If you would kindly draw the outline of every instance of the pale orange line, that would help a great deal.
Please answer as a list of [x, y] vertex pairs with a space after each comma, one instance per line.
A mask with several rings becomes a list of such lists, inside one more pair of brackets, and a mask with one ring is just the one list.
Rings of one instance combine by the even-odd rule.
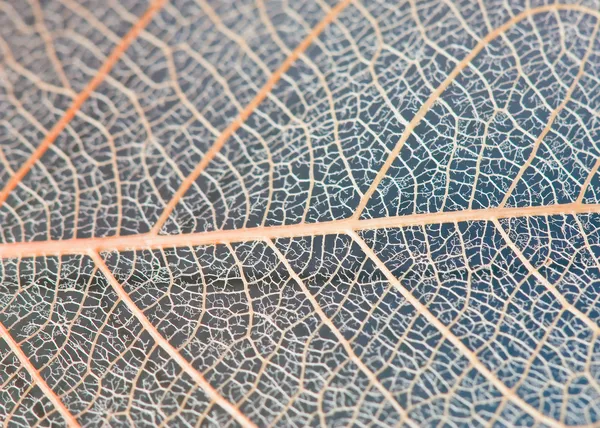
[[495, 219], [594, 213], [600, 213], [600, 204], [584, 204], [571, 203], [546, 206], [515, 208], [510, 207], [450, 212], [431, 213], [369, 219], [346, 219], [310, 224], [258, 227], [172, 235], [157, 235], [145, 234], [96, 238], [77, 238], [64, 240], [37, 241], [0, 244], [0, 258], [31, 257], [74, 254], [86, 254], [89, 250], [104, 251], [119, 251], [168, 248], [246, 242], [260, 240], [336, 234], [344, 234], [349, 230], [357, 231], [361, 230], [406, 227], [472, 221], [490, 221]]
[[568, 301], [547, 278], [536, 269], [511, 238], [497, 218], [492, 220], [492, 221], [506, 243], [521, 262], [527, 269], [557, 300], [565, 309], [572, 313], [585, 323], [596, 335], [600, 334], [600, 327], [590, 317]]
[[409, 416], [407, 411], [394, 396], [381, 382], [377, 376], [361, 359], [355, 352], [350, 343], [340, 331], [332, 320], [327, 315], [321, 307], [313, 294], [307, 287], [304, 280], [298, 275], [286, 258], [271, 240], [267, 240], [266, 243], [271, 249], [286, 269], [291, 277], [295, 280], [319, 317], [323, 324], [327, 326], [337, 339], [346, 352], [349, 358], [368, 379], [371, 384], [384, 396], [401, 417], [398, 426], [403, 422], [413, 428], [419, 427]]
[[41, 143], [28, 159], [10, 179], [0, 192], [0, 206], [5, 202], [9, 195], [29, 172], [33, 166], [53, 144], [58, 136], [75, 116], [83, 104], [100, 84], [101, 84], [113, 67], [133, 41], [148, 24], [151, 20], [156, 12], [162, 8], [167, 0], [155, 0], [114, 49], [110, 55], [84, 89], [76, 96], [71, 105], [62, 117], [52, 128], [47, 134]]
[[42, 391], [62, 416], [70, 427], [80, 427], [80, 425], [75, 418], [65, 406], [60, 399], [48, 385], [14, 339], [4, 325], [0, 321], [0, 337], [6, 341], [12, 351], [17, 357], [26, 370], [32, 378], [35, 383]]
[[92, 250], [87, 253], [102, 272], [119, 297], [138, 320], [146, 331], [151, 335], [154, 340], [198, 385], [206, 394], [208, 398], [216, 403], [224, 410], [232, 416], [242, 427], [254, 428], [257, 426], [247, 418], [244, 414], [221, 395], [204, 377], [201, 373], [197, 370], [181, 355], [179, 351], [168, 342], [159, 332], [126, 292], [123, 287], [116, 279], [98, 252]]
[[269, 94], [276, 84], [289, 69], [292, 65], [330, 23], [350, 4], [352, 0], [342, 0], [333, 8], [326, 15], [312, 30], [308, 35], [292, 52], [275, 72], [270, 77], [251, 102], [242, 110], [234, 121], [221, 133], [196, 167], [184, 180], [164, 209], [150, 233], [156, 235], [158, 234], [177, 204], [187, 191], [219, 152], [225, 143], [244, 123], [260, 104]]
[[348, 232], [352, 238], [361, 248], [367, 257], [373, 261], [379, 269], [386, 277], [388, 281], [417, 311], [422, 316], [440, 332], [444, 338], [454, 345], [469, 361], [473, 367], [494, 385], [502, 394], [524, 410], [536, 420], [553, 427], [564, 427], [565, 425], [561, 422], [548, 417], [521, 398], [517, 393], [508, 387], [490, 370], [480, 361], [478, 356], [459, 339], [446, 325], [430, 312], [427, 307], [405, 287], [401, 283], [362, 238], [352, 231]]
[[381, 168], [367, 191], [361, 199], [353, 217], [359, 218], [373, 194], [374, 194], [379, 184], [386, 175], [393, 163], [399, 155], [405, 143], [427, 113], [443, 93], [458, 76], [475, 58], [489, 43], [523, 20], [531, 16], [542, 13], [559, 10], [574, 10], [600, 18], [600, 12], [580, 5], [553, 4], [525, 10], [489, 33], [474, 47], [464, 59], [460, 61], [447, 77], [435, 90], [421, 107], [406, 127], [399, 140]]
[[533, 143], [532, 149], [528, 158], [521, 166], [516, 176], [513, 180], [509, 188], [506, 192], [499, 206], [502, 207], [506, 205], [526, 171], [528, 170], [531, 164], [535, 159], [542, 143], [552, 128], [557, 117], [568, 104], [572, 96], [585, 72], [585, 68], [587, 64], [590, 55], [596, 42], [596, 36], [600, 19], [596, 19], [596, 24], [590, 38], [589, 46], [584, 55], [581, 61], [578, 72], [566, 93], [564, 98], [557, 108], [553, 110], [544, 128]]
[[600, 158], [599, 156], [587, 176], [586, 179], [581, 187], [579, 195], [576, 201], [578, 203], [583, 203], [583, 200], [585, 196], [587, 190], [596, 174], [600, 168]]

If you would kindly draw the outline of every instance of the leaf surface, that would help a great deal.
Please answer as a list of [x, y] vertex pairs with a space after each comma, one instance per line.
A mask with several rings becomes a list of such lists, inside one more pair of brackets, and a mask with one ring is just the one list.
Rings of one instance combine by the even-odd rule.
[[0, 305], [0, 421], [7, 426], [592, 426], [600, 423], [599, 347], [600, 321], [600, 196], [598, 132], [600, 42], [598, 5], [519, 2], [384, 1], [168, 0], [88, 1], [0, 2]]

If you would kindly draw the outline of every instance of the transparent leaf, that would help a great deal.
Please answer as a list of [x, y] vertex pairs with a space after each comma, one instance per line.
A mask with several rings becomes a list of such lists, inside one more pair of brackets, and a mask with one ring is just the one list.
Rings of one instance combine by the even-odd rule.
[[453, 1], [315, 0], [188, 0], [116, 1], [30, 0], [0, 2], [0, 422], [6, 426], [592, 426], [600, 424], [600, 150], [600, 66], [599, 5], [592, 1], [564, 5], [512, 0]]

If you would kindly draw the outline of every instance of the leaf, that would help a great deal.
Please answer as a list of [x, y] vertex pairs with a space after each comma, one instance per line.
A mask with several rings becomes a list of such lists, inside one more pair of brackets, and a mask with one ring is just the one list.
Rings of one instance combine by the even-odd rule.
[[0, 420], [4, 426], [481, 426], [597, 426], [600, 422], [599, 326], [600, 314], [600, 204], [598, 92], [600, 54], [599, 11], [592, 3], [550, 4], [510, 1], [451, 2], [321, 1], [232, 0], [112, 1], [0, 2], [0, 109], [0, 405]]

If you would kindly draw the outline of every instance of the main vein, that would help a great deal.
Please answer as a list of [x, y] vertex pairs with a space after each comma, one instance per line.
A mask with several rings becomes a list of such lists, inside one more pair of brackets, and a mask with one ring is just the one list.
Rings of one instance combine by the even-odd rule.
[[144, 234], [90, 238], [9, 243], [0, 244], [0, 258], [29, 257], [75, 254], [85, 254], [91, 249], [99, 251], [119, 251], [168, 248], [231, 243], [258, 240], [334, 234], [343, 234], [348, 230], [362, 230], [405, 227], [471, 221], [491, 221], [495, 219], [527, 217], [600, 213], [600, 204], [590, 204], [571, 203], [546, 206], [497, 208], [417, 214], [369, 219], [358, 219], [352, 218], [314, 223], [221, 230], [173, 235], [162, 235]]
[[[334, 7], [274, 73], [252, 101], [220, 135], [192, 173], [187, 176], [165, 208], [150, 233], [122, 237], [90, 238], [55, 241], [14, 243], [0, 245], [0, 258], [69, 254], [88, 254], [103, 272], [119, 296], [149, 332], [158, 344], [188, 372], [211, 398], [219, 404], [244, 426], [254, 426], [251, 422], [223, 397], [160, 334], [135, 304], [116, 280], [100, 256], [98, 251], [115, 250], [130, 250], [213, 244], [303, 236], [353, 232], [359, 230], [432, 224], [461, 221], [495, 221], [499, 218], [600, 212], [600, 204], [588, 205], [577, 203], [539, 207], [515, 208], [497, 208], [482, 210], [469, 210], [373, 219], [360, 219], [361, 213], [401, 150], [404, 143], [429, 110], [449, 85], [491, 41], [520, 21], [535, 14], [555, 10], [578, 10], [599, 17], [599, 12], [580, 6], [556, 4], [530, 9], [521, 13], [489, 34], [459, 63], [448, 77], [423, 105], [410, 123], [362, 199], [353, 217], [349, 219], [331, 221], [314, 224], [248, 228], [237, 230], [224, 230], [178, 235], [157, 235], [177, 204], [228, 140], [271, 92], [275, 85], [305, 50], [352, 0], [343, 0]], [[164, 4], [166, 0], [156, 0], [117, 46], [95, 76], [75, 99], [60, 121], [54, 126], [28, 160], [11, 178], [0, 192], [0, 206], [4, 203], [10, 193], [43, 155], [77, 113], [83, 103], [101, 83], [127, 48]], [[77, 427], [77, 422], [39, 375], [14, 341], [6, 329], [0, 324], [0, 336], [6, 340], [33, 377], [67, 421]], [[526, 408], [539, 419], [546, 421], [546, 417], [532, 408]], [[433, 323], [440, 328], [446, 328], [434, 317]], [[454, 343], [469, 357], [471, 352]], [[384, 267], [382, 261], [375, 257], [375, 262]], [[391, 282], [397, 279], [388, 277]], [[506, 395], [512, 391], [503, 391]]]

